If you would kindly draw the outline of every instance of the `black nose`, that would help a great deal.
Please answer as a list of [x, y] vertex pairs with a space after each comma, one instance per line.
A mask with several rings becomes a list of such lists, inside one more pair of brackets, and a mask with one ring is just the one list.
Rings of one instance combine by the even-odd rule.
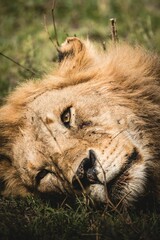
[[88, 157], [83, 159], [78, 168], [75, 175], [74, 176], [72, 180], [72, 184], [75, 190], [81, 190], [89, 185], [98, 181], [96, 173], [95, 164], [96, 160], [96, 156], [93, 150], [89, 150], [89, 155]]

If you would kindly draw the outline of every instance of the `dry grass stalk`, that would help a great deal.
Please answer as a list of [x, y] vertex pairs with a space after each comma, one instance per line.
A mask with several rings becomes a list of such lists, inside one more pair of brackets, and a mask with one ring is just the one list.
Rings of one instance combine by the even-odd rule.
[[54, 44], [53, 40], [49, 32], [47, 25], [46, 15], [44, 15], [44, 27], [49, 39], [52, 43], [53, 44]]
[[4, 57], [17, 65], [25, 70], [29, 72], [33, 75], [36, 76], [37, 75], [34, 71], [30, 69], [25, 67], [18, 62], [13, 59], [10, 57], [9, 57], [3, 53], [1, 52], [0, 51], [0, 55]]
[[52, 14], [52, 19], [53, 25], [55, 36], [55, 38], [57, 46], [58, 48], [60, 45], [58, 39], [57, 28], [56, 27], [55, 20], [55, 16], [54, 11], [55, 13], [56, 0], [53, 0], [52, 11], [51, 10]]
[[111, 18], [110, 20], [111, 26], [111, 36], [112, 40], [114, 43], [118, 42], [118, 36], [116, 24], [116, 19], [115, 18]]

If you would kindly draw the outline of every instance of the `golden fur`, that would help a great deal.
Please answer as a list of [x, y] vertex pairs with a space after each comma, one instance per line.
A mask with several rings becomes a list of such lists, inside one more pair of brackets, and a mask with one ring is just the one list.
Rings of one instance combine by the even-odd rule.
[[1, 191], [2, 195], [24, 196], [40, 192], [47, 193], [53, 192], [69, 194], [84, 192], [91, 198], [97, 201], [105, 203], [108, 198], [114, 203], [129, 206], [140, 199], [151, 195], [158, 200], [160, 196], [160, 95], [160, 62], [158, 56], [147, 52], [139, 47], [132, 47], [126, 44], [111, 45], [106, 53], [98, 50], [88, 41], [82, 41], [77, 38], [67, 38], [59, 50], [60, 64], [56, 71], [46, 76], [40, 81], [30, 81], [17, 88], [8, 98], [7, 102], [0, 110], [0, 178], [3, 185]]

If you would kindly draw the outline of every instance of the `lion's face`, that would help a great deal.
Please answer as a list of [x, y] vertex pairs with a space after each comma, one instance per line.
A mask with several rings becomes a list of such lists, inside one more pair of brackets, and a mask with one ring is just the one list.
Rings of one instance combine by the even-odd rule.
[[71, 194], [74, 190], [78, 193], [82, 192], [87, 194], [93, 199], [103, 202], [107, 201], [106, 194], [109, 194], [109, 198], [117, 202], [124, 198], [126, 202], [134, 200], [138, 194], [143, 193], [145, 180], [145, 157], [142, 152], [141, 147], [137, 141], [133, 139], [132, 133], [129, 129], [130, 122], [134, 120], [134, 115], [125, 107], [118, 107], [114, 99], [108, 94], [103, 95], [103, 89], [93, 86], [89, 83], [85, 83], [80, 86], [73, 86], [69, 88], [47, 92], [32, 102], [28, 107], [25, 121], [27, 122], [26, 126], [20, 134], [14, 149], [17, 161], [17, 167], [19, 170], [24, 184], [41, 192], [68, 192]]
[[1, 160], [0, 177], [5, 183], [4, 195], [25, 195], [31, 192], [79, 194], [85, 194], [94, 200], [105, 203], [122, 204], [129, 207], [140, 197], [145, 195], [149, 181], [154, 183], [154, 193], [159, 193], [159, 187], [158, 182], [160, 171], [159, 159], [160, 149], [159, 138], [160, 132], [159, 123], [160, 119], [159, 106], [159, 83], [157, 78], [159, 70], [158, 60], [142, 51], [125, 46], [116, 47], [107, 57], [102, 52], [98, 55], [88, 43], [84, 43], [76, 38], [69, 38], [61, 47], [61, 64], [58, 71], [54, 75], [50, 75], [39, 83], [29, 83], [20, 88], [10, 98], [7, 105], [1, 109], [0, 122], [1, 131], [0, 156]]

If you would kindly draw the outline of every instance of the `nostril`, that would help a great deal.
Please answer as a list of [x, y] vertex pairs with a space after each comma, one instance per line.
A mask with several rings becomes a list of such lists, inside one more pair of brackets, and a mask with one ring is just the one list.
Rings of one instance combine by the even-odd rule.
[[96, 160], [96, 156], [93, 150], [89, 150], [89, 157], [88, 158], [84, 158], [81, 163], [78, 169], [80, 170], [81, 169], [85, 170], [84, 171], [84, 172], [88, 171], [88, 169], [92, 168], [94, 165]]
[[93, 166], [95, 164], [96, 158], [95, 152], [93, 150], [89, 150], [89, 158], [91, 161]]
[[83, 168], [84, 172], [85, 172], [90, 168], [92, 167], [92, 162], [90, 158], [84, 158], [81, 163], [80, 166], [81, 167]]
[[96, 157], [95, 152], [93, 150], [89, 150], [89, 158], [84, 158], [81, 163], [78, 169], [79, 170], [83, 171], [82, 170], [82, 168], [84, 172], [85, 172], [89, 171], [87, 170], [91, 168], [95, 165]]
[[90, 169], [87, 171], [87, 178], [91, 184], [92, 183], [98, 182], [97, 173], [96, 169], [94, 167]]

